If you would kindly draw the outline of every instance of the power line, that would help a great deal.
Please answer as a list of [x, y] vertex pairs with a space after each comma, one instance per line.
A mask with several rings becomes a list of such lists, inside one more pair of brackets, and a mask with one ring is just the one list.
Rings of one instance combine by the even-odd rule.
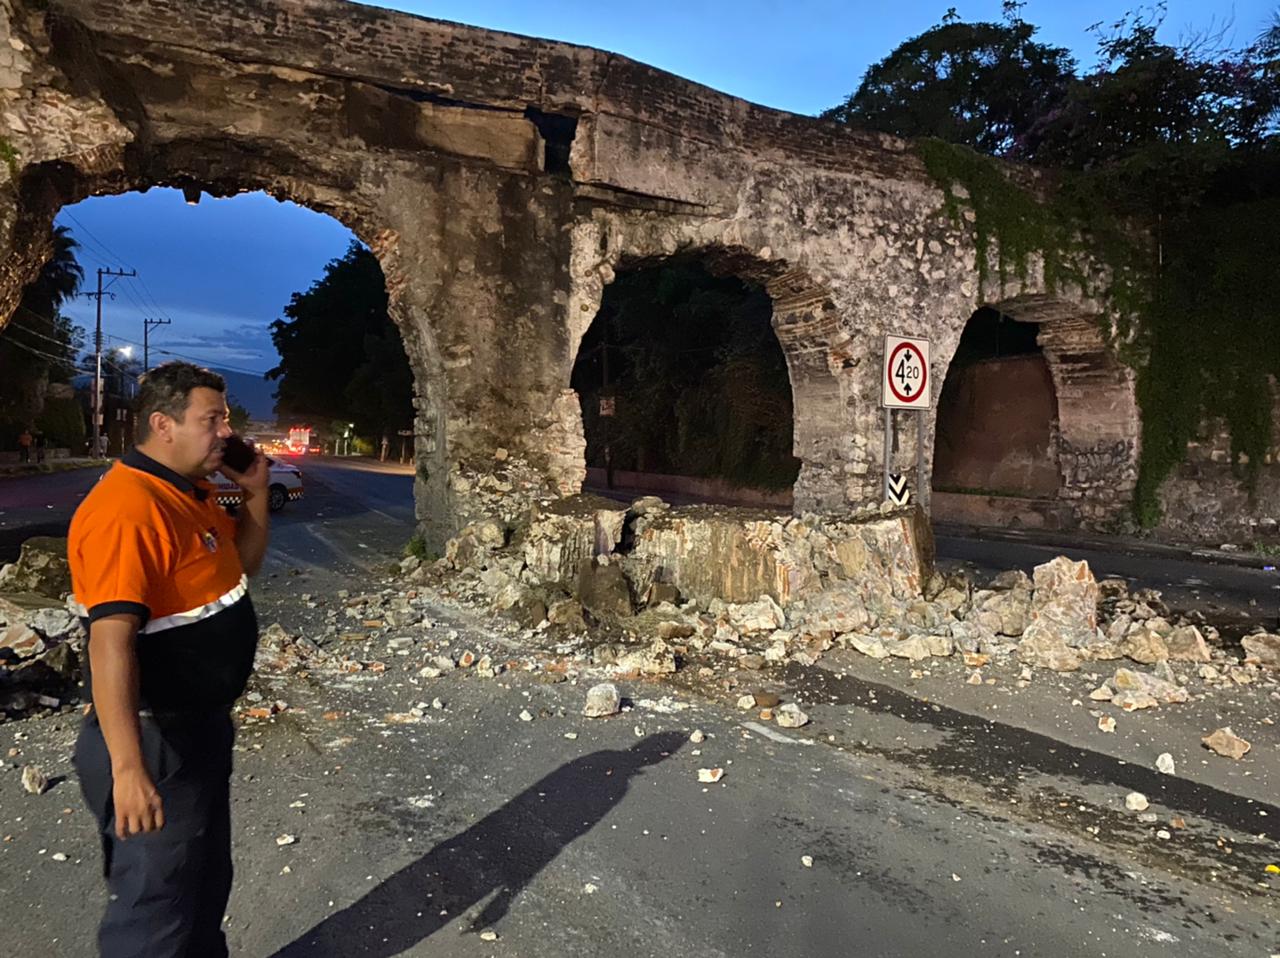
[[[171, 357], [185, 360], [207, 366], [214, 366], [218, 368], [258, 377], [265, 377], [265, 373], [260, 371], [247, 369], [231, 365], [220, 360], [203, 359], [169, 350], [154, 348], [150, 351]], [[142, 347], [145, 344], [120, 336], [108, 334], [107, 339]]]
[[62, 212], [95, 244], [109, 257], [133, 270], [134, 267], [130, 262], [116, 253], [102, 241], [67, 210], [63, 208]]
[[3, 341], [38, 357], [69, 368], [75, 370], [80, 368], [64, 357], [59, 357], [39, 350], [13, 339], [6, 339]]

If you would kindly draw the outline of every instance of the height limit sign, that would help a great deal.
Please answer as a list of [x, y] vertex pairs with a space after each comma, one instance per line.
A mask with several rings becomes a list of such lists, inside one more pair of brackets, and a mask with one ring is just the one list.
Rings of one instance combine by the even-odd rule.
[[885, 340], [882, 382], [882, 407], [889, 408], [926, 409], [931, 408], [930, 397], [929, 341], [924, 339], [886, 335]]

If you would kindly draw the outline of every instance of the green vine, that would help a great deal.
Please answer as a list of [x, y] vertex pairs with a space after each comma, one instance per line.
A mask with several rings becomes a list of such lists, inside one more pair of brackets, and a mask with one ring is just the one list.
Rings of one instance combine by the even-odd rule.
[[[961, 146], [930, 139], [916, 146], [928, 173], [944, 194], [944, 211], [953, 222], [968, 226], [975, 242], [980, 281], [989, 278], [995, 246], [995, 267], [1002, 290], [1011, 274], [1025, 281], [1029, 256], [1036, 252], [1044, 257], [1045, 285], [1051, 291], [1067, 279], [1109, 306], [1103, 329], [1116, 356], [1137, 371], [1136, 395], [1142, 411], [1142, 449], [1133, 509], [1140, 526], [1151, 527], [1160, 520], [1159, 487], [1186, 459], [1188, 443], [1197, 438], [1208, 422], [1223, 421], [1230, 431], [1232, 468], [1251, 493], [1272, 438], [1273, 377], [1280, 377], [1280, 336], [1275, 336], [1274, 277], [1280, 274], [1280, 200], [1247, 199], [1233, 203], [1206, 203], [1143, 234], [1108, 208], [1095, 175], [1061, 173], [1051, 195], [1041, 200], [1013, 181], [997, 161]], [[1092, 285], [1077, 265], [1088, 258], [1102, 268]]]
[[9, 170], [11, 185], [16, 189], [19, 176], [19, 170], [18, 159], [21, 153], [6, 139], [0, 136], [0, 161], [3, 161]]

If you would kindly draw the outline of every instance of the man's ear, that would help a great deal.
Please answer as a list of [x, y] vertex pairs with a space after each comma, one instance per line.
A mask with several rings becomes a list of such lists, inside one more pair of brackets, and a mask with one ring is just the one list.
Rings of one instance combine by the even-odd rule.
[[172, 440], [174, 421], [171, 417], [160, 411], [153, 411], [149, 417], [148, 422], [150, 433], [163, 441], [168, 442]]

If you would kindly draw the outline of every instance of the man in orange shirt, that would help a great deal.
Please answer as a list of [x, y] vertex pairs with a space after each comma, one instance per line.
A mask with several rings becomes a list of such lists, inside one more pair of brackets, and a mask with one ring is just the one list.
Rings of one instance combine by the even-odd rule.
[[[100, 825], [109, 900], [97, 937], [103, 958], [222, 958], [228, 954], [221, 923], [231, 886], [229, 788], [234, 734], [229, 709], [245, 688], [256, 650], [257, 623], [246, 580], [260, 569], [268, 542], [268, 468], [261, 453], [243, 474], [222, 465], [223, 441], [231, 435], [223, 378], [188, 362], [163, 364], [144, 376], [138, 402], [138, 445], [111, 468], [76, 510], [67, 544], [73, 589], [88, 634], [86, 684], [92, 703], [78, 739], [74, 759], [85, 800]], [[219, 469], [245, 490], [238, 522], [218, 506], [206, 476]]]

